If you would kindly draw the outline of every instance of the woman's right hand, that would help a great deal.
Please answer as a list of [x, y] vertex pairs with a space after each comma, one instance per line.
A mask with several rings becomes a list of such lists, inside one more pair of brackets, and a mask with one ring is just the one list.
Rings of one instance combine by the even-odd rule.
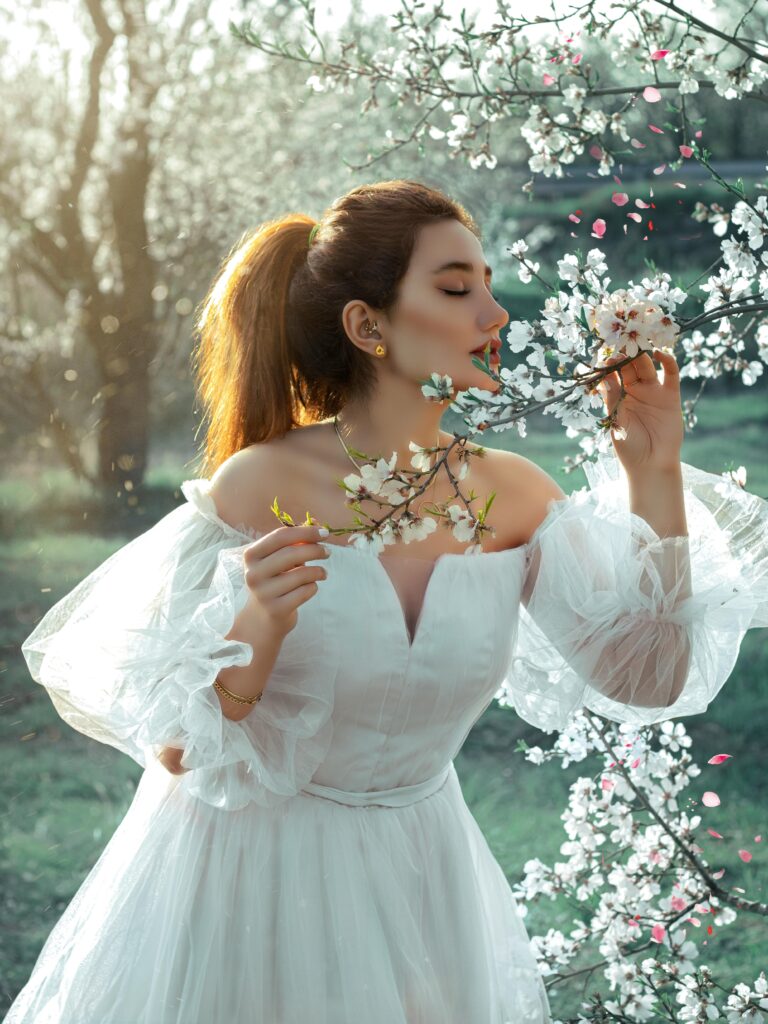
[[320, 542], [319, 526], [280, 527], [262, 537], [246, 548], [243, 557], [246, 583], [249, 589], [249, 603], [277, 633], [284, 634], [295, 628], [298, 618], [297, 608], [317, 593], [319, 580], [326, 578], [327, 573], [322, 566], [306, 566], [306, 560], [329, 557], [328, 549]]

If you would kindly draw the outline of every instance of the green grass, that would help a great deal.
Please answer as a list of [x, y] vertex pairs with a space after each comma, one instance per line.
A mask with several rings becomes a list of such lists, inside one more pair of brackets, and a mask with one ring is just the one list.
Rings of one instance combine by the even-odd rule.
[[[106, 509], [62, 472], [49, 471], [25, 478], [21, 470], [0, 483], [0, 518], [10, 539], [0, 546], [0, 566], [7, 584], [0, 592], [0, 634], [3, 679], [0, 749], [4, 812], [0, 818], [0, 1008], [6, 1008], [27, 978], [43, 942], [108, 841], [129, 806], [142, 769], [130, 759], [73, 731], [60, 720], [44, 690], [30, 679], [18, 647], [45, 610], [113, 552], [179, 503], [178, 482], [198, 473], [169, 463], [150, 473], [139, 503], [131, 510]], [[748, 898], [768, 899], [768, 825], [765, 802], [756, 798], [768, 769], [763, 732], [768, 716], [768, 651], [763, 630], [746, 636], [735, 670], [705, 715], [682, 720], [693, 737], [692, 757], [704, 770], [688, 792], [697, 799], [705, 787], [718, 790], [723, 806], [706, 810], [706, 823], [729, 837], [721, 851], [728, 881], [745, 887]], [[563, 858], [558, 849], [566, 837], [560, 815], [566, 803], [568, 783], [587, 770], [582, 763], [564, 772], [555, 765], [532, 766], [513, 750], [518, 736], [543, 746], [550, 742], [508, 710], [492, 704], [471, 731], [456, 765], [468, 803], [510, 882], [520, 878], [525, 861], [536, 855], [549, 864]], [[766, 391], [760, 387], [705, 399], [700, 407], [700, 425], [685, 440], [683, 460], [718, 474], [731, 465], [747, 465], [749, 490], [768, 495], [768, 467], [765, 463]], [[719, 929], [700, 954], [729, 984], [754, 978], [764, 965], [765, 927], [762, 919], [740, 915], [737, 924]], [[483, 438], [484, 445], [513, 447], [553, 474], [567, 493], [584, 483], [582, 471], [566, 476], [559, 471], [563, 456], [577, 449], [557, 427], [540, 419], [529, 422], [529, 437], [522, 439], [510, 432]], [[548, 901], [530, 909], [526, 924], [530, 933], [568, 927], [574, 912]], [[734, 754], [733, 761], [717, 769], [705, 763], [719, 751]], [[734, 854], [740, 846], [754, 851], [753, 863], [744, 866]], [[593, 982], [605, 991], [607, 983], [598, 975]], [[763, 847], [751, 840], [762, 833]]]

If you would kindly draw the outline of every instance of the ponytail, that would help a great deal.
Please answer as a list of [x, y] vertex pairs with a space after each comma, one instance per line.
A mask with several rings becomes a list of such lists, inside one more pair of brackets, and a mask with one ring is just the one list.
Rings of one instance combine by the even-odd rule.
[[223, 262], [209, 290], [194, 327], [200, 337], [193, 358], [198, 393], [207, 423], [202, 474], [208, 476], [231, 455], [252, 443], [265, 442], [288, 431], [297, 422], [303, 422], [301, 404], [297, 397], [286, 325], [286, 306], [291, 280], [301, 262], [306, 259], [310, 230], [316, 222], [304, 214], [291, 214], [266, 223], [241, 238]]

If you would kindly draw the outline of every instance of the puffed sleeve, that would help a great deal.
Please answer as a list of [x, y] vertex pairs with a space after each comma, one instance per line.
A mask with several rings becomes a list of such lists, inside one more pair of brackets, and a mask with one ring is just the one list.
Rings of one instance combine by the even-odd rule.
[[548, 505], [547, 514], [526, 545], [524, 579], [513, 656], [496, 698], [502, 705], [513, 706], [523, 719], [547, 732], [563, 729], [577, 709], [584, 708], [613, 721], [642, 725], [703, 712], [732, 673], [746, 629], [768, 626], [768, 503], [727, 478], [682, 463], [687, 536], [660, 538], [646, 521], [629, 510], [628, 478], [615, 455], [609, 452], [586, 466], [588, 486]]
[[184, 749], [179, 784], [204, 802], [225, 809], [238, 809], [251, 802], [270, 807], [296, 794], [309, 781], [326, 754], [331, 740], [332, 680], [327, 673], [313, 671], [322, 655], [320, 629], [305, 629], [298, 640], [297, 627], [286, 635], [260, 702], [240, 722], [227, 719], [212, 684], [222, 668], [250, 665], [254, 651], [249, 643], [225, 639], [248, 596], [242, 556], [252, 538], [218, 518], [209, 490], [209, 480], [185, 480], [182, 489], [187, 501], [114, 553], [49, 609], [21, 647], [33, 680], [45, 687], [59, 715], [74, 729], [126, 753], [144, 767], [165, 745]]

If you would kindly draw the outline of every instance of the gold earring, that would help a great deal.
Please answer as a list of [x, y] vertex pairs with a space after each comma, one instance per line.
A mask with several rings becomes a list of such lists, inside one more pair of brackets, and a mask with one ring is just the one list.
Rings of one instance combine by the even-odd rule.
[[385, 348], [383, 345], [379, 344], [378, 346], [377, 344], [375, 351], [378, 356], [383, 356], [385, 353]]

